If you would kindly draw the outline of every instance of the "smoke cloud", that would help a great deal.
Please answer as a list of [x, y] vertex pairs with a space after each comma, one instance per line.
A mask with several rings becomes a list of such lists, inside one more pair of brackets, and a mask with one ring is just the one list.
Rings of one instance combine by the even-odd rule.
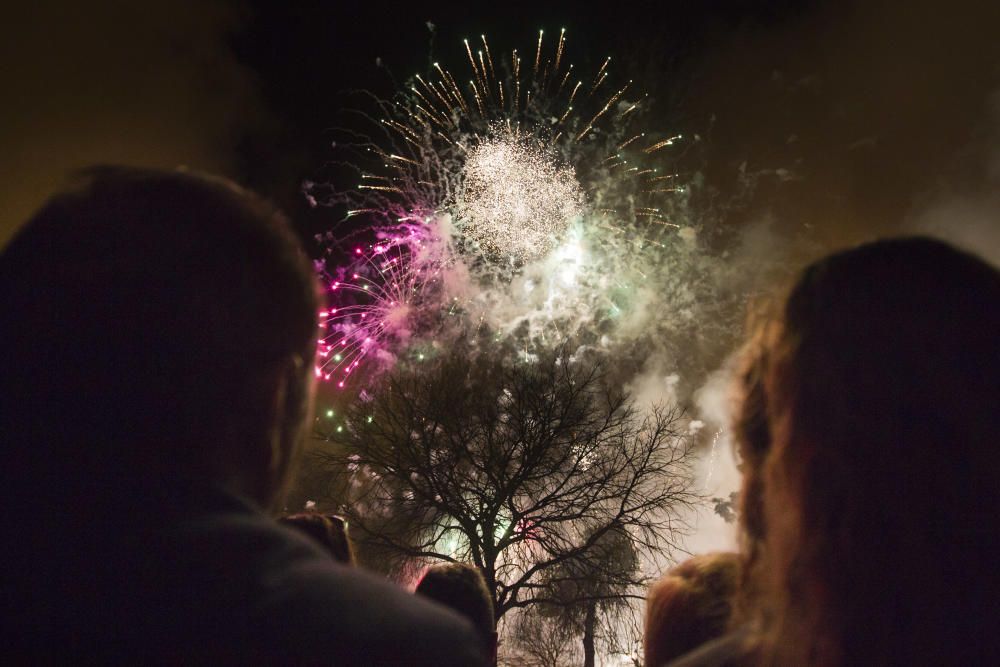
[[[702, 176], [722, 201], [741, 201], [723, 212], [720, 227], [738, 230], [728, 242], [727, 256], [738, 269], [718, 284], [724, 290], [734, 275], [742, 282], [747, 304], [772, 299], [804, 264], [827, 253], [871, 239], [898, 234], [931, 234], [964, 247], [995, 263], [1000, 263], [1000, 57], [995, 28], [1000, 22], [998, 3], [872, 0], [867, 2], [825, 3], [777, 25], [720, 31], [695, 69], [681, 106], [681, 115], [703, 135]], [[728, 434], [731, 376], [725, 352], [705, 362], [720, 370], [693, 380], [703, 385], [692, 393], [693, 411], [705, 425], [700, 434], [704, 453], [699, 482], [712, 497], [724, 497], [740, 487]], [[688, 548], [693, 552], [735, 547], [735, 533], [710, 507], [699, 514]]]

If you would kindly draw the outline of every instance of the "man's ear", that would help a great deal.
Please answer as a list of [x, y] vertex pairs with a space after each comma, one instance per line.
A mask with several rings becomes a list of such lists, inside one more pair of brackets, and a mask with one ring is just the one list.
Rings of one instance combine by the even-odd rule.
[[281, 501], [287, 492], [300, 457], [305, 431], [311, 417], [315, 387], [315, 380], [312, 373], [306, 371], [305, 362], [296, 354], [279, 367], [276, 374], [270, 408], [273, 414], [267, 451], [267, 481], [271, 496], [269, 504], [273, 505]]

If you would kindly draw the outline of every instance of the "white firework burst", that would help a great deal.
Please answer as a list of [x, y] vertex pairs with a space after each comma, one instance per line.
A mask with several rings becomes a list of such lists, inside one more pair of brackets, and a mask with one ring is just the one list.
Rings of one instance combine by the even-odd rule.
[[524, 137], [504, 128], [480, 142], [468, 152], [463, 172], [463, 179], [453, 209], [453, 216], [464, 237], [486, 255], [510, 257], [513, 261], [525, 261], [542, 255], [554, 247], [575, 219], [582, 215], [585, 201], [584, 194], [572, 167], [561, 163], [556, 153], [531, 137]]

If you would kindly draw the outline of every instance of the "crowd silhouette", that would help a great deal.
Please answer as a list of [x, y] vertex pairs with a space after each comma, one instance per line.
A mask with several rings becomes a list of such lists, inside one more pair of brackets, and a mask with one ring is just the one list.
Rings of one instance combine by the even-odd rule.
[[[223, 179], [188, 172], [104, 167], [88, 170], [41, 208], [2, 252], [0, 280], [3, 302], [0, 432], [6, 528], [3, 541], [4, 655], [22, 662], [474, 665], [497, 664], [497, 636], [491, 598], [480, 572], [468, 564], [429, 567], [412, 594], [357, 566], [345, 521], [316, 512], [273, 519], [295, 471], [312, 406], [319, 292], [313, 266], [283, 215], [257, 196]], [[929, 237], [878, 240], [830, 255], [808, 266], [751, 334], [739, 355], [732, 425], [742, 469], [739, 553], [701, 555], [674, 568], [648, 589], [644, 665], [725, 665], [1000, 664], [997, 509], [1000, 487], [1000, 272], [975, 256]]]

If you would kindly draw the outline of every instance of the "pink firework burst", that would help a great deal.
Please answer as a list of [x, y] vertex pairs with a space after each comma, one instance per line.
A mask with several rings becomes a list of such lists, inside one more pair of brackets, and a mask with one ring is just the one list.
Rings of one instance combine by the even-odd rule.
[[435, 310], [437, 290], [433, 288], [440, 281], [441, 263], [428, 260], [425, 244], [417, 228], [399, 228], [399, 235], [385, 238], [373, 244], [354, 247], [351, 261], [334, 272], [336, 278], [329, 279], [330, 307], [319, 313], [321, 332], [315, 375], [321, 379], [334, 382], [343, 389], [366, 361], [375, 360], [375, 370], [388, 365], [420, 329], [419, 322], [426, 312]]

